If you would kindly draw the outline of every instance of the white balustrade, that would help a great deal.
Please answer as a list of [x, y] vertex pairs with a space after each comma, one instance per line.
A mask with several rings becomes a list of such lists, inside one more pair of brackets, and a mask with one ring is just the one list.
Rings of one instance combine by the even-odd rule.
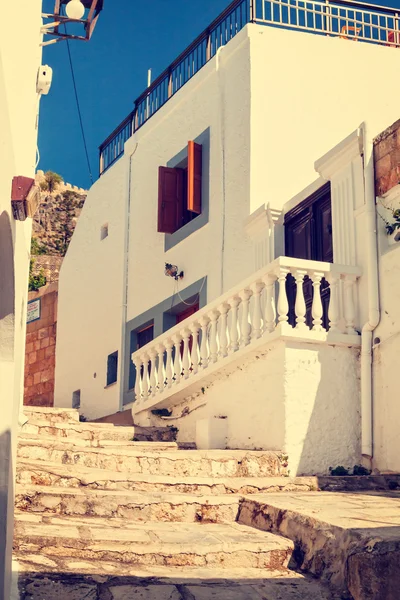
[[[342, 336], [341, 341], [351, 344], [356, 342], [357, 309], [355, 301], [357, 280], [362, 273], [355, 267], [346, 266], [286, 257], [280, 257], [231, 290], [133, 354], [132, 359], [136, 369], [135, 392], [136, 403], [147, 407], [174, 393], [174, 388], [189, 385], [193, 378], [204, 378], [210, 369], [214, 370], [233, 358], [236, 353], [240, 355], [249, 351], [255, 344], [262, 344], [278, 329], [284, 336], [293, 327], [293, 335], [298, 329], [300, 337], [318, 335], [319, 341], [338, 339], [329, 336]], [[313, 290], [311, 312], [312, 319], [306, 321], [306, 304], [304, 293], [306, 276]], [[296, 297], [294, 301], [288, 292], [296, 285]], [[286, 286], [289, 273], [294, 276], [295, 284], [292, 279], [290, 285]], [[289, 321], [289, 312], [295, 315], [295, 322]], [[329, 287], [320, 285], [323, 280], [329, 281]], [[322, 301], [322, 287], [324, 296], [330, 302]], [[323, 324], [329, 323], [326, 331]]]

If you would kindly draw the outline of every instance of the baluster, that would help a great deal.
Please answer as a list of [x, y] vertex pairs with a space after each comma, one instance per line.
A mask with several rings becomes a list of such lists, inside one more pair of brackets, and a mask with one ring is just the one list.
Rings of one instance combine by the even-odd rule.
[[142, 387], [142, 392], [144, 401], [148, 398], [149, 394], [149, 375], [148, 371], [149, 361], [149, 356], [146, 354], [144, 354], [143, 359], [143, 366]]
[[239, 347], [238, 316], [238, 307], [240, 303], [240, 298], [236, 296], [229, 300], [229, 305], [231, 308], [231, 316], [230, 339], [230, 352], [232, 353], [237, 351]]
[[157, 379], [157, 387], [160, 394], [164, 389], [165, 382], [164, 361], [164, 346], [160, 343], [156, 348], [158, 358]]
[[165, 371], [166, 383], [168, 388], [171, 388], [173, 381], [173, 374], [172, 355], [173, 343], [171, 339], [170, 338], [165, 342], [166, 354], [166, 362]]
[[278, 323], [284, 323], [288, 322], [288, 315], [289, 307], [286, 290], [286, 279], [290, 269], [284, 267], [280, 267], [277, 277], [278, 277], [279, 286], [278, 301], [277, 305], [278, 315]]
[[324, 275], [324, 272], [313, 271], [310, 275], [312, 282], [313, 290], [312, 311], [313, 323], [312, 329], [315, 331], [322, 331], [322, 325], [323, 309], [321, 297], [321, 281]]
[[254, 302], [254, 307], [252, 321], [252, 339], [257, 339], [261, 337], [262, 333], [262, 321], [261, 298], [261, 293], [265, 285], [261, 282], [257, 282], [251, 285], [251, 289], [253, 294]]
[[354, 327], [355, 325], [355, 320], [356, 312], [355, 314], [354, 291], [354, 284], [356, 280], [356, 277], [352, 275], [344, 275], [344, 315], [345, 319], [346, 333], [350, 335], [357, 333]]
[[331, 273], [329, 277], [330, 291], [330, 296], [328, 313], [329, 321], [329, 331], [334, 332], [339, 332], [338, 324], [340, 319], [339, 302], [339, 279], [335, 273]]
[[173, 368], [174, 374], [174, 379], [175, 383], [179, 383], [181, 376], [182, 372], [181, 357], [181, 343], [182, 339], [180, 334], [175, 334], [172, 338], [174, 345], [175, 351]]
[[208, 335], [208, 327], [209, 319], [204, 315], [199, 321], [201, 328], [201, 344], [200, 351], [201, 365], [204, 370], [208, 365], [209, 358]]
[[306, 329], [305, 319], [306, 313], [306, 305], [305, 303], [303, 286], [304, 278], [307, 273], [305, 270], [300, 269], [296, 269], [293, 273], [296, 281], [296, 299], [295, 303], [296, 323], [296, 329]]
[[242, 306], [241, 325], [240, 330], [241, 334], [240, 339], [240, 346], [244, 347], [249, 344], [250, 340], [251, 328], [249, 321], [249, 301], [252, 294], [251, 290], [243, 290], [239, 295], [242, 301]]
[[214, 363], [217, 362], [218, 356], [218, 333], [217, 326], [219, 314], [218, 310], [214, 310], [209, 313], [210, 323], [210, 362]]
[[228, 304], [224, 303], [219, 307], [220, 317], [220, 331], [219, 335], [220, 349], [220, 356], [225, 358], [228, 354], [228, 343], [227, 320], [227, 316], [229, 308]]
[[155, 349], [154, 348], [149, 351], [150, 365], [150, 388], [151, 396], [155, 397], [157, 387], [156, 374], [156, 358], [157, 354]]
[[276, 279], [276, 276], [272, 274], [267, 274], [263, 279], [265, 285], [266, 295], [266, 301], [264, 321], [264, 333], [268, 333], [274, 331], [276, 324], [276, 315], [275, 300], [274, 287]]
[[142, 397], [141, 398], [142, 392], [141, 369], [143, 362], [141, 356], [136, 356], [132, 355], [133, 363], [135, 367], [135, 386], [134, 390], [136, 403], [138, 403], [141, 401]]
[[186, 328], [181, 332], [181, 336], [183, 340], [182, 344], [183, 348], [182, 367], [183, 374], [185, 379], [189, 378], [190, 372], [190, 367], [191, 363], [190, 356], [189, 342], [190, 336], [190, 330]]
[[199, 367], [199, 338], [198, 340], [199, 332], [199, 326], [197, 323], [193, 323], [190, 327], [190, 330], [192, 334], [192, 349], [191, 354], [192, 370], [193, 374], [197, 374]]

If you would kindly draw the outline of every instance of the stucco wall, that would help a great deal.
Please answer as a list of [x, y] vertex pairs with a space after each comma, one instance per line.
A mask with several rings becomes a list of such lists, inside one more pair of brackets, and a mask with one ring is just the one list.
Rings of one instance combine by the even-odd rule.
[[[118, 244], [122, 244], [128, 228], [128, 189], [130, 194], [129, 245], [128, 259], [125, 266], [121, 248], [102, 254], [98, 243], [92, 244], [92, 224], [81, 218], [61, 273], [60, 294], [77, 295], [70, 308], [60, 300], [59, 322], [65, 333], [64, 348], [57, 352], [56, 403], [70, 404], [72, 390], [85, 387], [87, 416], [99, 416], [116, 411], [116, 397], [121, 391], [102, 390], [90, 372], [104, 368], [110, 339], [118, 341], [118, 348], [125, 348], [124, 333], [118, 318], [124, 295], [123, 270], [128, 271], [128, 296], [125, 322], [130, 322], [174, 294], [174, 281], [164, 276], [164, 262], [175, 264], [186, 273], [180, 289], [207, 277], [207, 300], [211, 301], [249, 275], [255, 268], [253, 240], [245, 233], [244, 222], [259, 206], [268, 202], [278, 210], [294, 195], [315, 180], [314, 162], [367, 119], [370, 136], [378, 134], [390, 120], [398, 117], [396, 94], [382, 96], [371, 71], [389, 79], [397, 64], [397, 53], [391, 48], [252, 24], [246, 27], [152, 117], [125, 145], [125, 156], [109, 169], [93, 187], [86, 202], [96, 226], [115, 218]], [[157, 233], [158, 167], [169, 163], [194, 139], [209, 130], [209, 222], [165, 252], [165, 235]], [[112, 286], [102, 289], [103, 300], [99, 302], [99, 287], [87, 284], [103, 278], [104, 264], [113, 268]], [[363, 255], [364, 249], [358, 226], [356, 243], [359, 256]], [[85, 321], [78, 314], [83, 305], [91, 313]], [[75, 349], [71, 366], [67, 365], [69, 345]], [[121, 353], [124, 371], [128, 369], [130, 357]], [[363, 206], [357, 216], [361, 227]], [[75, 331], [68, 339], [67, 331]]]
[[382, 471], [400, 471], [400, 439], [399, 434], [400, 412], [398, 374], [398, 364], [400, 353], [400, 322], [399, 318], [400, 294], [400, 245], [394, 245], [380, 256], [380, 275], [381, 321], [374, 334], [373, 369], [374, 391], [374, 466]]
[[[164, 419], [150, 414], [150, 419], [153, 424], [173, 425], [178, 427], [178, 441], [196, 441], [196, 423], [207, 418], [212, 428], [214, 420], [223, 417], [226, 423], [226, 448], [236, 448], [281, 450], [289, 456], [290, 475], [329, 473], [329, 468], [338, 466], [353, 467], [360, 462], [360, 407], [358, 351], [350, 348], [288, 342], [279, 339], [229, 373], [216, 375], [213, 383], [204, 387], [203, 392], [173, 408], [171, 418]], [[148, 415], [144, 412], [136, 415], [137, 422], [146, 422]]]
[[0, 10], [0, 229], [0, 387], [1, 410], [0, 431], [0, 519], [2, 525], [0, 533], [0, 598], [10, 599], [11, 557], [13, 529], [13, 489], [18, 412], [22, 403], [26, 313], [31, 225], [30, 218], [23, 222], [15, 222], [12, 215], [10, 198], [12, 178], [18, 174], [34, 178], [37, 131], [36, 126], [36, 115], [38, 107], [36, 91], [36, 76], [41, 62], [40, 33], [41, 0], [24, 0], [20, 3], [17, 16], [14, 3], [2, 3]]
[[[124, 250], [125, 189], [126, 183], [125, 159], [122, 159], [92, 187], [88, 195], [65, 259], [60, 271], [56, 360], [55, 406], [72, 407], [72, 392], [81, 390], [81, 413], [91, 420], [119, 410], [119, 382], [106, 388], [107, 356], [120, 349], [123, 302], [122, 281]], [[108, 223], [108, 237], [101, 241], [101, 227]]]

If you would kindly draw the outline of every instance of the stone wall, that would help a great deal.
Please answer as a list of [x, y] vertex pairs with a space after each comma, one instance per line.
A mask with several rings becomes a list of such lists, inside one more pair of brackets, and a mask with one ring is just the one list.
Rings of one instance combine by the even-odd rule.
[[59, 272], [63, 261], [63, 257], [59, 256], [43, 255], [35, 255], [31, 257], [34, 259], [34, 262], [32, 270], [34, 275], [37, 275], [43, 270], [46, 277], [47, 284], [53, 283], [58, 281], [59, 277]]
[[376, 196], [382, 196], [395, 186], [400, 183], [400, 119], [399, 119], [375, 138], [374, 143], [375, 176], [376, 192]]
[[28, 324], [27, 329], [25, 361], [24, 406], [45, 406], [50, 407], [54, 405], [55, 354], [57, 315], [58, 284], [51, 284], [42, 288], [37, 292], [29, 292], [29, 301], [41, 298], [41, 311], [40, 318]]

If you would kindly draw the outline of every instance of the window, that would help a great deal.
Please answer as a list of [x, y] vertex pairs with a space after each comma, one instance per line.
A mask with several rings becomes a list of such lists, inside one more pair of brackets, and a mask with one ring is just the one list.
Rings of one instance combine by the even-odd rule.
[[107, 363], [107, 381], [106, 385], [108, 386], [112, 384], [117, 382], [118, 366], [118, 351], [116, 351], [108, 356]]
[[158, 225], [158, 232], [165, 233], [174, 233], [202, 213], [202, 146], [191, 140], [188, 144], [188, 149], [187, 166], [175, 167], [176, 168], [164, 167], [159, 167]]
[[137, 331], [136, 337], [137, 336], [136, 342], [137, 340], [137, 349], [139, 349], [154, 339], [154, 325], [152, 324], [138, 331]]
[[81, 400], [81, 390], [76, 390], [78, 391], [74, 391], [72, 395], [72, 408], [74, 409], [78, 409], [80, 408]]
[[100, 237], [101, 241], [108, 237], [109, 232], [108, 229], [108, 223], [107, 223], [101, 226], [101, 228]]
[[[287, 256], [327, 262], [333, 262], [332, 214], [331, 209], [331, 195], [330, 184], [328, 183], [294, 208], [285, 215], [285, 252]], [[286, 285], [289, 305], [289, 323], [295, 326], [295, 310], [296, 286], [294, 278], [289, 274]], [[303, 289], [306, 306], [306, 322], [311, 328], [312, 320], [312, 304], [313, 292], [312, 281], [306, 275], [303, 285]], [[323, 326], [327, 329], [329, 328], [328, 311], [330, 292], [328, 283], [324, 278], [321, 283], [321, 298], [323, 306]]]

